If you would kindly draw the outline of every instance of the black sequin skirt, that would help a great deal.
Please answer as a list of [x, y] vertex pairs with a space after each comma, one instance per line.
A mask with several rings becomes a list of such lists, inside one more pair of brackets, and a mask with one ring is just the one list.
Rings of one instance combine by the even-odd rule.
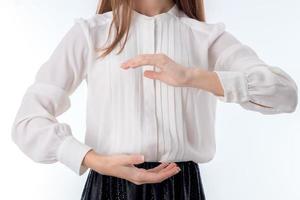
[[[205, 196], [200, 175], [199, 165], [193, 161], [182, 161], [178, 162], [174, 162], [181, 168], [180, 172], [159, 183], [150, 183], [137, 185], [125, 179], [112, 176], [103, 175], [91, 169], [89, 171], [86, 182], [82, 191], [81, 200], [205, 200]], [[139, 164], [134, 165], [140, 168], [149, 169], [155, 167], [161, 163], [159, 162], [146, 162]]]

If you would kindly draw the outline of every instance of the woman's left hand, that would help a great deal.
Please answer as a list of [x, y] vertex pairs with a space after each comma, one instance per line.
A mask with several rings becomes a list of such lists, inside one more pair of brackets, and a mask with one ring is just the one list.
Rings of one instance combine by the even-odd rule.
[[141, 54], [137, 56], [133, 58], [132, 58], [121, 64], [122, 69], [136, 68], [143, 65], [152, 65], [157, 67], [161, 70], [159, 71], [146, 70], [143, 75], [148, 78], [161, 80], [162, 81], [170, 85], [177, 86], [188, 86], [189, 76], [190, 67], [185, 67], [175, 62], [166, 55], [164, 54]]

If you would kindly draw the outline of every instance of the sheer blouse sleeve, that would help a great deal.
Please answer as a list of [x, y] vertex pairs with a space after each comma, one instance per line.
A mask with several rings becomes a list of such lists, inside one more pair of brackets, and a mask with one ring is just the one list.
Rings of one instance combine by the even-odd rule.
[[58, 121], [56, 118], [70, 108], [70, 96], [86, 76], [86, 68], [91, 58], [91, 44], [88, 38], [88, 26], [85, 20], [79, 18], [74, 20], [73, 26], [69, 30], [64, 36], [47, 61], [43, 63], [35, 76], [35, 81], [27, 89], [24, 95], [14, 121], [12, 128], [12, 139], [24, 153], [34, 161], [41, 163], [53, 163], [59, 161], [68, 167], [78, 175], [81, 175], [88, 169], [81, 164], [86, 153], [93, 148], [76, 139], [73, 135], [71, 128], [68, 124]]
[[209, 41], [209, 64], [218, 76], [224, 91], [224, 96], [217, 96], [218, 99], [224, 102], [230, 102], [237, 103], [247, 110], [257, 111], [264, 114], [288, 113], [295, 111], [298, 101], [297, 97], [298, 90], [295, 82], [290, 75], [277, 66], [272, 66], [265, 63], [252, 48], [247, 45], [243, 44], [229, 32], [225, 30], [225, 25], [221, 22], [216, 28]]

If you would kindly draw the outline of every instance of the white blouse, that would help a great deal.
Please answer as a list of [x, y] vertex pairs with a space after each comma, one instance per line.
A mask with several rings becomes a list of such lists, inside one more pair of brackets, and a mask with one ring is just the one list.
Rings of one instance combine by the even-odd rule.
[[[84, 174], [88, 169], [81, 164], [87, 152], [92, 149], [101, 154], [131, 153], [137, 153], [145, 155], [145, 161], [183, 161], [192, 160], [198, 163], [208, 162], [213, 158], [216, 150], [215, 137], [215, 115], [217, 99], [224, 102], [237, 103], [246, 109], [255, 111], [265, 114], [288, 113], [293, 112], [297, 105], [297, 86], [293, 79], [281, 69], [264, 63], [250, 47], [238, 41], [233, 35], [226, 31], [224, 23], [205, 23], [188, 17], [175, 4], [169, 11], [150, 17], [133, 10], [133, 18], [127, 42], [124, 50], [120, 55], [116, 54], [118, 48], [103, 59], [98, 58], [95, 48], [102, 46], [105, 42], [112, 16], [112, 11], [74, 20], [74, 24], [63, 38], [51, 56], [41, 67], [37, 73], [34, 83], [28, 87], [21, 104], [12, 127], [12, 139], [24, 153], [36, 162], [45, 163], [53, 163], [59, 161], [68, 167], [78, 175]], [[148, 69], [158, 69], [153, 66], [146, 65], [138, 68], [125, 70], [120, 67], [120, 63], [141, 53], [164, 53], [172, 59], [186, 67], [197, 67], [216, 72], [224, 89], [224, 96], [217, 96], [210, 92], [190, 87], [175, 87], [168, 85], [161, 81], [144, 77], [143, 72]], [[70, 96], [84, 79], [88, 86], [86, 130], [84, 143], [75, 138], [69, 125], [58, 121], [56, 117], [65, 112], [70, 106]], [[264, 107], [257, 104], [268, 106]]]

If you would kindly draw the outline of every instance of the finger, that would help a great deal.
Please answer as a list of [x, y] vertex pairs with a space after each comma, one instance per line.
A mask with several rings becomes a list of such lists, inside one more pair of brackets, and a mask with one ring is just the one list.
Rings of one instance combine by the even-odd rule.
[[[162, 169], [166, 169], [167, 167], [167, 170], [163, 170], [151, 171], [142, 168], [132, 167], [122, 167], [122, 168], [117, 171], [119, 172], [123, 171], [122, 172], [121, 176], [128, 180], [136, 182], [143, 184], [144, 183], [155, 183], [160, 182], [165, 179], [169, 177], [178, 173], [178, 168], [175, 163], [171, 163], [169, 166]], [[157, 170], [168, 163], [163, 163], [156, 167]]]
[[178, 172], [179, 174], [180, 168], [176, 166], [177, 167], [174, 167], [170, 170], [163, 172], [162, 173], [160, 181], [162, 181], [172, 176], [177, 174]]
[[137, 56], [128, 60], [121, 64], [121, 67], [126, 69], [127, 68], [135, 68], [144, 65], [154, 65], [160, 68], [163, 68], [162, 62], [165, 58], [166, 57], [161, 54], [141, 54]]
[[150, 169], [147, 169], [147, 171], [152, 172], [158, 172], [158, 171], [163, 169], [171, 163], [163, 162], [165, 163], [162, 163], [155, 167]]
[[119, 164], [124, 165], [126, 165], [139, 164], [144, 162], [144, 156], [140, 154], [132, 154], [130, 155], [123, 154], [119, 155], [115, 155], [115, 158]]
[[[161, 168], [161, 169], [156, 171], [146, 170], [147, 171], [142, 171], [143, 175], [141, 177], [145, 178], [147, 182], [148, 181], [152, 178], [154, 179], [157, 178], [155, 179], [160, 179], [162, 175], [163, 176], [166, 175], [167, 172], [171, 172], [171, 174], [173, 170], [177, 168], [177, 165], [174, 163], [170, 163], [167, 167]], [[143, 180], [141, 181], [146, 181], [144, 180]]]
[[160, 81], [161, 77], [161, 73], [163, 72], [157, 72], [149, 70], [147, 70], [144, 72], [144, 76], [148, 78], [155, 79], [159, 79]]
[[149, 65], [154, 65], [155, 55], [157, 54], [142, 54], [138, 55], [130, 59], [129, 59], [123, 63], [122, 62], [121, 67], [126, 68], [130, 67], [134, 68], [139, 66], [148, 64]]
[[177, 164], [175, 163], [170, 163], [167, 167], [161, 170], [160, 172], [164, 172], [170, 170], [175, 167], [177, 167]]
[[153, 172], [146, 172], [142, 177], [142, 182], [147, 182], [151, 183], [160, 182], [178, 173], [178, 170], [179, 168], [173, 165], [172, 167], [168, 168], [168, 170], [162, 170], [157, 173]]

